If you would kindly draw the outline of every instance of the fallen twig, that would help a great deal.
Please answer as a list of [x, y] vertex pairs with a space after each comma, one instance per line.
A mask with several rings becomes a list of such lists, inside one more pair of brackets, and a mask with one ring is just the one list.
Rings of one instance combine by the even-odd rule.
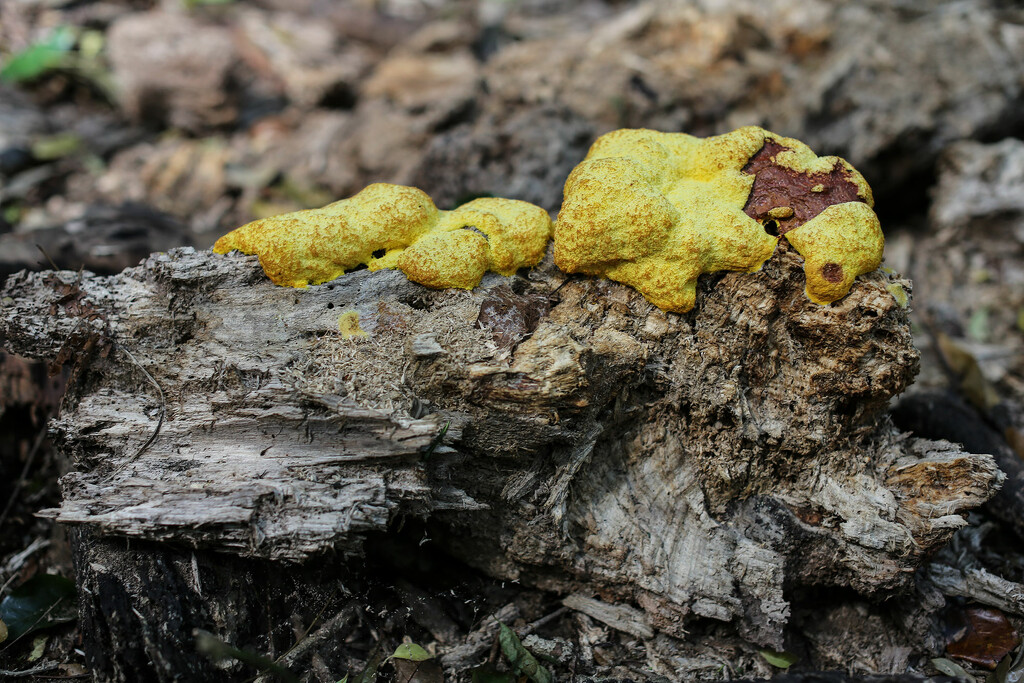
[[11, 678], [16, 678], [33, 676], [43, 672], [52, 671], [59, 668], [59, 663], [51, 662], [34, 667], [30, 669], [17, 671], [13, 670], [0, 670], [0, 677]]

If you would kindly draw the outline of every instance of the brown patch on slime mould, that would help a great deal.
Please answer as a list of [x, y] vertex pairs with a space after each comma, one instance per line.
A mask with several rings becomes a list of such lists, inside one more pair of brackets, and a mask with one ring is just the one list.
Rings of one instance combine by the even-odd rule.
[[821, 269], [822, 277], [829, 282], [835, 283], [842, 282], [844, 275], [842, 266], [836, 263], [826, 263]]
[[776, 155], [790, 149], [769, 138], [760, 150], [753, 155], [742, 170], [755, 176], [751, 191], [743, 210], [748, 216], [762, 223], [772, 219], [778, 224], [778, 234], [783, 235], [812, 219], [829, 206], [852, 201], [864, 201], [859, 195], [857, 185], [849, 179], [849, 173], [838, 160], [831, 171], [820, 173], [803, 173], [776, 163]]

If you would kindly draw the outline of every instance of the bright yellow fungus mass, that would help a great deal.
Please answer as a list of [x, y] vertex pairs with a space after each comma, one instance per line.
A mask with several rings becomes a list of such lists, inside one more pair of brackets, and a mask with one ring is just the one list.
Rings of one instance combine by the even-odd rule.
[[224, 254], [233, 250], [259, 255], [259, 261], [269, 278], [278, 285], [300, 287], [329, 281], [364, 264], [371, 270], [399, 268], [413, 281], [434, 288], [474, 288], [488, 270], [511, 276], [520, 267], [536, 265], [543, 257], [553, 228], [547, 211], [526, 202], [496, 198], [479, 198], [450, 211], [439, 211], [428, 195], [416, 188], [380, 183], [370, 185], [354, 196], [317, 209], [304, 210], [254, 221], [219, 238], [213, 251]]
[[697, 276], [723, 270], [753, 272], [771, 257], [783, 237], [805, 258], [806, 294], [814, 303], [825, 304], [844, 297], [856, 277], [880, 266], [884, 239], [875, 213], [870, 189], [860, 174], [841, 158], [816, 156], [804, 143], [749, 126], [723, 135], [701, 139], [686, 134], [626, 129], [601, 136], [566, 181], [563, 204], [555, 226], [554, 262], [564, 271], [603, 276], [635, 287], [650, 301], [666, 311], [687, 312], [694, 307]]
[[[632, 286], [664, 311], [685, 312], [693, 309], [698, 275], [724, 270], [759, 271], [783, 238], [805, 259], [806, 295], [815, 303], [828, 304], [847, 295], [856, 277], [880, 266], [884, 241], [867, 182], [848, 162], [833, 156], [817, 157], [805, 144], [753, 126], [709, 138], [639, 129], [616, 130], [599, 138], [565, 183], [563, 204], [554, 227], [554, 261], [562, 270], [606, 277]], [[375, 183], [353, 197], [323, 207], [259, 220], [228, 233], [215, 244], [214, 251], [256, 254], [269, 278], [277, 284], [298, 287], [325, 282], [365, 264], [369, 269], [399, 268], [414, 282], [436, 288], [474, 288], [487, 270], [507, 275], [541, 261], [553, 229], [547, 211], [523, 201], [482, 197], [450, 211], [439, 211], [425, 193], [413, 187]]]

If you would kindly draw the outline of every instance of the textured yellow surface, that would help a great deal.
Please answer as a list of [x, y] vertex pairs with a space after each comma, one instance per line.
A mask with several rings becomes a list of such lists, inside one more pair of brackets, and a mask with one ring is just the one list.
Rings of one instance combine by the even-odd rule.
[[415, 188], [381, 183], [370, 185], [353, 197], [318, 208], [257, 220], [220, 237], [213, 250], [218, 254], [237, 250], [247, 254], [257, 254], [265, 272], [275, 284], [298, 287], [329, 281], [363, 264], [370, 269], [399, 268], [412, 280], [432, 288], [473, 288], [488, 270], [511, 276], [520, 267], [536, 265], [542, 258], [553, 227], [545, 210], [525, 202], [496, 198], [480, 198], [450, 211], [439, 211], [427, 194]]
[[[784, 237], [805, 260], [807, 297], [820, 305], [845, 297], [856, 277], [880, 266], [884, 241], [867, 183], [847, 162], [832, 156], [818, 157], [805, 144], [753, 126], [708, 138], [640, 129], [616, 130], [599, 138], [565, 183], [563, 204], [554, 227], [554, 259], [562, 270], [606, 277], [633, 286], [655, 305], [667, 311], [686, 312], [694, 307], [698, 275], [724, 270], [753, 272], [760, 269]], [[399, 268], [414, 282], [436, 288], [474, 288], [487, 270], [506, 275], [541, 261], [553, 227], [545, 210], [525, 202], [495, 198], [477, 199], [448, 212], [438, 210], [427, 194], [413, 187], [375, 183], [353, 197], [319, 208], [254, 221], [220, 238], [213, 249], [219, 254], [235, 250], [258, 255], [263, 269], [275, 284], [299, 287], [328, 281], [364, 264], [371, 270]]]
[[368, 336], [366, 332], [360, 327], [358, 312], [353, 310], [342, 313], [338, 318], [338, 329], [343, 339], [364, 338]]
[[[702, 140], [685, 134], [629, 129], [614, 131], [599, 138], [565, 183], [563, 204], [555, 224], [555, 262], [562, 270], [604, 276], [637, 288], [650, 302], [667, 311], [686, 312], [694, 306], [697, 276], [721, 270], [757, 271], [773, 253], [780, 238], [766, 231], [768, 221], [789, 220], [793, 226], [784, 235], [805, 259], [808, 296], [817, 303], [827, 303], [845, 296], [856, 276], [874, 269], [880, 264], [883, 241], [867, 184], [847, 163], [834, 157], [818, 157], [799, 141], [774, 135], [760, 128], [749, 127]], [[845, 195], [856, 200], [821, 208], [816, 205], [829, 202], [819, 178], [844, 185]], [[758, 163], [768, 169], [756, 193], [750, 160], [762, 150], [773, 150]], [[800, 216], [789, 206], [771, 205], [788, 192], [796, 198]], [[758, 204], [757, 220], [747, 213], [750, 201]]]
[[806, 294], [813, 303], [826, 304], [837, 300], [848, 294], [856, 276], [873, 271], [881, 265], [883, 236], [877, 217], [871, 207], [861, 201], [831, 205], [809, 221], [783, 235], [805, 259]]

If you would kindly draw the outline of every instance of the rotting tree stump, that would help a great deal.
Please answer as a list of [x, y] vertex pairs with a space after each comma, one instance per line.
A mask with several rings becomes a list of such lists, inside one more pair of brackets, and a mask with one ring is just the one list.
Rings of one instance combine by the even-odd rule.
[[300, 585], [328, 555], [350, 565], [365, 552], [366, 539], [389, 533], [402, 519], [426, 519], [436, 544], [486, 573], [555, 591], [596, 595], [605, 601], [633, 605], [637, 631], [682, 636], [694, 619], [729, 621], [749, 641], [780, 649], [790, 609], [783, 591], [806, 586], [845, 586], [865, 595], [887, 595], [910, 587], [916, 567], [964, 523], [962, 513], [992, 496], [1002, 478], [991, 457], [899, 433], [889, 422], [886, 405], [913, 380], [918, 360], [899, 295], [910, 283], [880, 271], [861, 277], [845, 299], [824, 308], [806, 300], [800, 257], [783, 248], [757, 273], [702, 276], [693, 312], [666, 315], [628, 287], [602, 280], [564, 275], [549, 262], [510, 278], [489, 274], [475, 290], [429, 291], [394, 271], [350, 273], [331, 283], [300, 290], [272, 286], [253, 257], [223, 256], [184, 248], [157, 255], [113, 277], [56, 272], [12, 275], [2, 292], [2, 332], [10, 351], [75, 363], [72, 386], [53, 431], [70, 464], [56, 520], [77, 527], [73, 539], [88, 657], [98, 677], [111, 680], [216, 679], [225, 672], [194, 658], [193, 628], [208, 629], [232, 643], [273, 628], [274, 614], [256, 614], [252, 593], [276, 581], [272, 567], [291, 566], [287, 581]]

